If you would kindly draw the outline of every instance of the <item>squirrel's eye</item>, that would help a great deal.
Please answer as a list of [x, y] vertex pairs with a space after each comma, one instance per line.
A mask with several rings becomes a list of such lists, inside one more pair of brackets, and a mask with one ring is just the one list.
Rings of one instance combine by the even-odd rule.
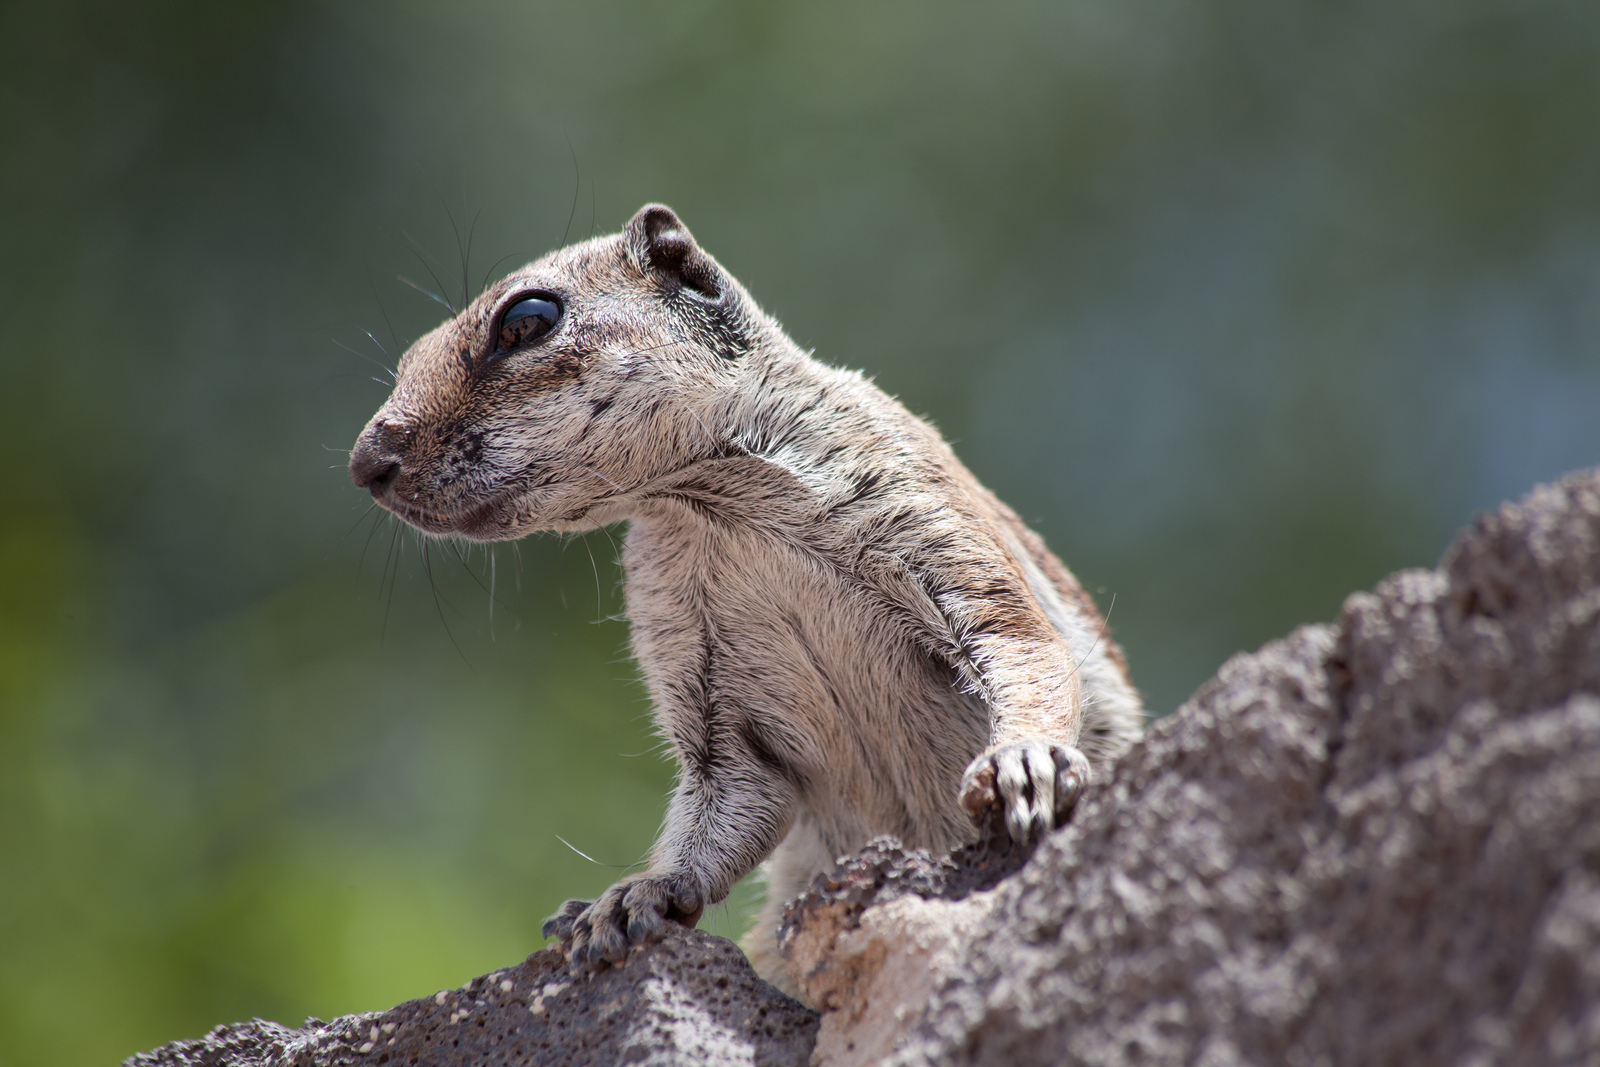
[[503, 315], [495, 347], [490, 359], [495, 358], [535, 342], [549, 333], [561, 314], [560, 304], [552, 297], [534, 296], [519, 301], [507, 309]]

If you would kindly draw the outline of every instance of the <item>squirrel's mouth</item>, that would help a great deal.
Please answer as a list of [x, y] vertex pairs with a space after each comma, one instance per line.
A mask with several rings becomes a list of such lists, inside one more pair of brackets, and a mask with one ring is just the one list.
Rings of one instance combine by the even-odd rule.
[[405, 500], [390, 498], [379, 501], [383, 507], [412, 527], [435, 536], [461, 535], [473, 540], [487, 541], [507, 539], [518, 535], [510, 533], [502, 502], [493, 500], [448, 511], [426, 508]]
[[493, 541], [513, 539], [528, 531], [518, 529], [519, 504], [525, 493], [503, 487], [497, 490], [449, 494], [439, 492], [437, 487], [424, 485], [397, 485], [389, 483], [372, 486], [371, 494], [375, 502], [410, 526], [433, 536], [460, 535], [476, 541]]
[[452, 531], [475, 541], [497, 541], [514, 539], [523, 533], [507, 505], [510, 500], [505, 496], [499, 496], [463, 508], [454, 514]]
[[480, 497], [448, 502], [430, 498], [431, 507], [391, 491], [373, 494], [379, 504], [413, 527], [436, 536], [458, 535], [473, 541], [490, 542], [513, 540], [541, 530], [575, 529], [590, 521], [592, 514], [625, 499], [638, 497], [649, 486], [638, 486], [592, 497], [580, 494], [575, 501], [564, 492], [573, 486], [551, 478], [528, 485], [498, 488]]
[[485, 499], [463, 501], [455, 505], [426, 507], [414, 500], [407, 500], [395, 494], [374, 495], [380, 505], [412, 527], [434, 536], [458, 535], [473, 541], [488, 542], [515, 540], [537, 530], [559, 528], [560, 524], [580, 522], [592, 508], [593, 502], [587, 502], [569, 513], [550, 516], [547, 521], [537, 521], [532, 516], [539, 509], [532, 507], [526, 491], [509, 490], [493, 494]]
[[456, 534], [473, 541], [486, 542], [513, 540], [530, 532], [525, 521], [524, 510], [517, 506], [523, 496], [515, 492], [503, 492], [479, 501], [465, 501], [447, 512], [422, 510], [420, 514], [422, 521], [400, 512], [402, 518], [428, 532], [438, 534]]
[[382, 506], [411, 526], [430, 534], [443, 535], [456, 532], [456, 523], [454, 518], [447, 513], [432, 511], [402, 500], [391, 498], [378, 501]]

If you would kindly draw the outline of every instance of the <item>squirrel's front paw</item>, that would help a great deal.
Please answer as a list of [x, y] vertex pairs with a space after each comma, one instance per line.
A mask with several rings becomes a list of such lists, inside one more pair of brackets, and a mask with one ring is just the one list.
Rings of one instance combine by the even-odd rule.
[[985, 752], [970, 764], [963, 777], [960, 794], [960, 805], [980, 825], [992, 809], [1002, 808], [1007, 831], [1015, 841], [1026, 842], [1064, 822], [1092, 776], [1087, 758], [1074, 746], [1031, 740], [997, 746]]
[[697, 879], [688, 873], [644, 874], [613, 885], [594, 903], [571, 899], [542, 925], [543, 937], [558, 939], [567, 946], [570, 960], [578, 970], [592, 970], [604, 963], [622, 963], [630, 946], [650, 939], [660, 932], [664, 920], [672, 920], [693, 929], [703, 912], [704, 903]]

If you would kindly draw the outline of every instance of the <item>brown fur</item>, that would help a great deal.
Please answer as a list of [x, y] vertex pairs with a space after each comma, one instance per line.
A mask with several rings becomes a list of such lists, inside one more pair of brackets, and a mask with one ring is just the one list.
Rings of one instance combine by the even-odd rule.
[[[1038, 537], [970, 475], [935, 431], [859, 375], [812, 361], [696, 243], [669, 209], [645, 207], [622, 233], [561, 249], [503, 279], [404, 354], [394, 392], [357, 441], [351, 476], [396, 514], [427, 532], [487, 541], [630, 522], [623, 560], [634, 651], [682, 773], [649, 868], [593, 902], [571, 902], [547, 926], [584, 966], [615, 958], [667, 918], [691, 922], [768, 856], [769, 903], [748, 945], [762, 972], [779, 978], [771, 943], [783, 901], [835, 858], [886, 832], [911, 846], [948, 847], [972, 838], [974, 819], [998, 805], [1012, 834], [1031, 837], [1063, 820], [1085, 782], [1139, 736], [1143, 716], [1123, 662], [1090, 599]], [[565, 309], [548, 337], [495, 359], [496, 316], [531, 290], [553, 295]]]

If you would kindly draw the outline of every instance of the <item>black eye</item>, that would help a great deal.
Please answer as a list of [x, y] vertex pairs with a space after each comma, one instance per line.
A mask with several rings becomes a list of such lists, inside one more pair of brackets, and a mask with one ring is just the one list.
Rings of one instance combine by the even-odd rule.
[[533, 296], [521, 300], [511, 306], [504, 312], [495, 346], [490, 358], [493, 359], [541, 339], [553, 329], [561, 313], [561, 306], [553, 296]]

